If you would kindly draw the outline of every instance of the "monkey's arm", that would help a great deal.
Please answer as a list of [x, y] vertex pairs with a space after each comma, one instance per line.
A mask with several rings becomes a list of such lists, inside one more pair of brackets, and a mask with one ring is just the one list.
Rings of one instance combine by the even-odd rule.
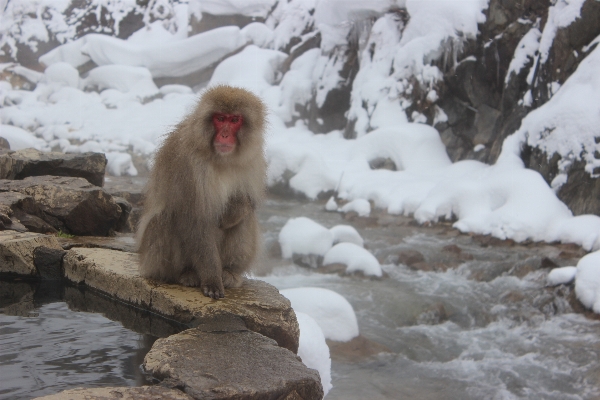
[[249, 196], [245, 195], [237, 195], [230, 199], [220, 220], [219, 227], [224, 230], [229, 229], [237, 225], [250, 213], [254, 210], [255, 206]]

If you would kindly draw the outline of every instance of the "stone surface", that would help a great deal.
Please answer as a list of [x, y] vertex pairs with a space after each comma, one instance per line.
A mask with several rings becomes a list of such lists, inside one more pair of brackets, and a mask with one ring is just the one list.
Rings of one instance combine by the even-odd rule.
[[41, 279], [50, 280], [61, 280], [64, 275], [62, 269], [62, 259], [66, 253], [62, 248], [60, 249], [41, 246], [34, 249], [33, 256], [34, 254], [34, 264]]
[[29, 276], [37, 276], [38, 272], [34, 263], [34, 253], [36, 248], [43, 246], [50, 249], [63, 250], [54, 236], [27, 232], [23, 233], [19, 233], [14, 231], [0, 231], [0, 273], [15, 274]]
[[275, 341], [256, 333], [231, 323], [209, 329], [193, 328], [167, 338], [157, 340], [145, 358], [143, 366], [154, 378], [161, 380], [163, 385], [174, 387], [182, 390], [196, 399], [242, 399], [246, 400], [279, 399], [323, 399], [323, 391], [317, 371], [307, 368], [295, 354], [277, 345]]
[[34, 176], [50, 175], [57, 176], [80, 177], [85, 179], [92, 184], [98, 186], [103, 186], [105, 171], [107, 160], [104, 154], [87, 152], [89, 153], [68, 154], [56, 152], [44, 152], [31, 148], [14, 151], [6, 151], [0, 152], [0, 179], [15, 179], [19, 180], [27, 177]]
[[54, 228], [69, 233], [77, 235], [90, 235], [105, 236], [111, 233], [119, 225], [122, 209], [113, 198], [101, 188], [93, 185], [82, 178], [47, 176], [28, 177], [23, 180], [0, 180], [0, 192], [16, 192], [31, 198], [33, 202], [30, 212], [24, 209], [26, 213], [42, 219]]
[[84, 283], [90, 287], [97, 289], [123, 301], [145, 308], [191, 326], [196, 326], [216, 317], [229, 316], [239, 316], [244, 322], [247, 328], [276, 340], [279, 345], [296, 353], [298, 347], [299, 330], [295, 315], [288, 300], [281, 296], [276, 288], [262, 281], [245, 279], [242, 287], [227, 289], [224, 299], [214, 300], [206, 297], [196, 288], [185, 287], [178, 285], [157, 283], [139, 277], [137, 254], [97, 248], [73, 248], [66, 253], [63, 262], [65, 277], [76, 283]]
[[141, 387], [115, 387], [93, 388], [78, 388], [64, 391], [56, 394], [34, 398], [40, 400], [132, 400], [151, 400], [155, 399], [170, 400], [191, 400], [191, 397], [180, 391], [160, 386], [145, 386]]

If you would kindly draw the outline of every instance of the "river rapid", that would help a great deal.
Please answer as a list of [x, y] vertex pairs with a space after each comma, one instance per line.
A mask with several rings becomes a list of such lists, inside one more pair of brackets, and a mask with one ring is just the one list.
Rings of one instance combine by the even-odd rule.
[[[585, 252], [572, 245], [528, 243], [519, 244], [483, 236], [461, 234], [445, 222], [427, 227], [417, 225], [411, 218], [375, 211], [367, 218], [325, 211], [324, 203], [270, 198], [260, 215], [265, 237], [265, 270], [257, 273], [280, 289], [305, 286], [323, 287], [341, 293], [354, 306], [362, 338], [347, 346], [331, 343], [333, 389], [328, 393], [328, 399], [547, 399], [600, 399], [600, 322], [594, 314], [584, 313], [573, 293], [573, 286], [546, 287], [546, 276], [552, 267], [574, 265]], [[310, 217], [328, 228], [338, 224], [352, 224], [365, 240], [365, 245], [380, 261], [386, 276], [379, 280], [360, 277], [321, 273], [309, 268], [297, 266], [278, 255], [277, 234], [290, 217]], [[417, 251], [424, 260], [409, 267], [400, 261], [411, 262]]]

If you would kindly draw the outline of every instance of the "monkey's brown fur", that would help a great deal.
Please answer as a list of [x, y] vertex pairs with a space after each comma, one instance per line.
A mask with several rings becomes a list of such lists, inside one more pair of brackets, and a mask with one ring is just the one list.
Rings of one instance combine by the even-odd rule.
[[[137, 235], [141, 275], [148, 278], [191, 286], [200, 286], [206, 296], [216, 298], [224, 296], [224, 288], [240, 286], [242, 274], [248, 269], [254, 259], [258, 249], [259, 231], [254, 209], [261, 203], [265, 193], [266, 163], [263, 150], [266, 110], [260, 99], [248, 91], [228, 86], [218, 86], [207, 90], [192, 113], [185, 118], [165, 140], [157, 152], [145, 194], [144, 212], [139, 224]], [[237, 135], [238, 142], [233, 154], [220, 155], [213, 148], [214, 128], [211, 117], [216, 112], [242, 115], [243, 121]]]

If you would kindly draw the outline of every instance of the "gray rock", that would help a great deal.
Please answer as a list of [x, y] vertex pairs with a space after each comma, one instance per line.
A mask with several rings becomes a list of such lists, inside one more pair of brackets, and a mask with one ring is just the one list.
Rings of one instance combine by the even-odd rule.
[[82, 178], [47, 176], [28, 177], [23, 180], [0, 180], [0, 192], [15, 192], [31, 197], [33, 204], [25, 197], [20, 198], [21, 201], [26, 202], [27, 208], [22, 208], [26, 213], [41, 218], [55, 229], [78, 235], [86, 235], [105, 236], [113, 232], [118, 226], [122, 213], [122, 209], [113, 198], [101, 188], [93, 185]]
[[144, 369], [164, 385], [180, 389], [196, 399], [243, 399], [247, 400], [278, 399], [323, 399], [323, 391], [318, 372], [306, 367], [297, 356], [288, 350], [278, 346], [275, 341], [230, 322], [208, 328], [193, 328], [167, 338], [157, 340], [144, 360]]
[[34, 398], [37, 400], [150, 400], [154, 399], [171, 400], [191, 400], [191, 397], [180, 391], [159, 386], [144, 386], [142, 387], [114, 387], [92, 388], [79, 388], [63, 391], [56, 394]]
[[19, 180], [27, 177], [34, 176], [50, 175], [57, 176], [80, 177], [85, 179], [92, 184], [101, 187], [103, 186], [105, 171], [107, 160], [104, 154], [100, 153], [95, 153], [67, 154], [56, 152], [44, 152], [31, 148], [14, 151], [4, 151], [0, 153], [0, 179], [15, 179]]
[[0, 234], [0, 273], [14, 274], [26, 276], [38, 276], [38, 271], [34, 262], [34, 253], [36, 248], [43, 246], [50, 249], [63, 250], [54, 236], [27, 232], [25, 233], [20, 233], [13, 231], [2, 231]]
[[112, 297], [170, 318], [190, 326], [198, 326], [221, 316], [238, 316], [248, 329], [274, 339], [279, 345], [297, 353], [299, 341], [299, 327], [294, 313], [288, 300], [280, 294], [276, 288], [261, 280], [245, 279], [241, 287], [227, 289], [223, 300], [215, 300], [205, 297], [198, 288], [186, 287], [173, 284], [165, 284], [140, 278], [137, 254], [113, 250], [93, 248], [73, 248], [64, 256], [63, 265], [66, 278], [78, 284], [84, 283], [88, 286], [105, 293]]
[[44, 246], [41, 246], [34, 249], [34, 264], [41, 278], [47, 280], [61, 280], [63, 277], [62, 264], [62, 260], [66, 252], [62, 249], [53, 248]]

